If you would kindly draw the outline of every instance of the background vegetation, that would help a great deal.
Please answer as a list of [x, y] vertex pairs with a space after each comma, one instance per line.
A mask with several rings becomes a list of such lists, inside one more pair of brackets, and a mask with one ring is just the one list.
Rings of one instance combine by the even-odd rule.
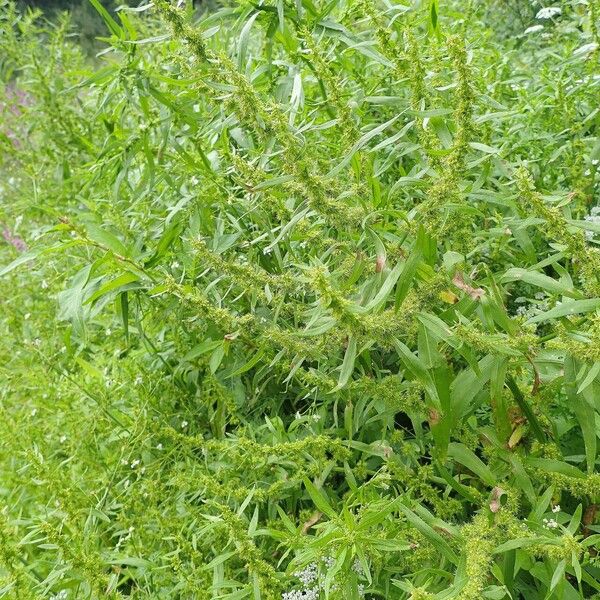
[[598, 437], [600, 433], [600, 253], [599, 182], [599, 1], [541, 3], [421, 2], [398, 4], [377, 0], [244, 2], [201, 13], [160, 1], [110, 13], [94, 0], [104, 26], [97, 55], [89, 57], [65, 15], [49, 20], [4, 1], [1, 6], [0, 243], [0, 596], [8, 598], [357, 599], [571, 599], [600, 597]]

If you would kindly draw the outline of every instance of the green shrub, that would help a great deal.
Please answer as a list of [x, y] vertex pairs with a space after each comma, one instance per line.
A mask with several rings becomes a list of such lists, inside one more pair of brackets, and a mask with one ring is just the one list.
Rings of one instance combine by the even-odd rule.
[[566, 3], [523, 24], [505, 23], [506, 8], [490, 3], [286, 2], [238, 3], [201, 17], [161, 0], [111, 16], [94, 0], [106, 23], [105, 47], [92, 66], [72, 40], [66, 16], [53, 26], [2, 3], [0, 155], [1, 290], [0, 397], [0, 596], [8, 598], [355, 599], [592, 599], [600, 593], [598, 437], [600, 433], [600, 226], [598, 194], [600, 58], [597, 1]]

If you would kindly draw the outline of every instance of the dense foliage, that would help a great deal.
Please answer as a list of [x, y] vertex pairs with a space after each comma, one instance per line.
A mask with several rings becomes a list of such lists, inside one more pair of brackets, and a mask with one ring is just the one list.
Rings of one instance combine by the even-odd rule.
[[161, 0], [112, 15], [91, 0], [106, 22], [105, 49], [90, 61], [75, 42], [66, 17], [53, 24], [4, 2], [1, 6], [0, 243], [0, 596], [22, 600], [39, 598], [258, 599], [600, 599], [600, 478], [597, 442], [600, 435], [600, 128], [600, 1], [580, 0], [547, 6], [473, 1], [394, 3], [383, 0], [244, 0], [201, 15]]

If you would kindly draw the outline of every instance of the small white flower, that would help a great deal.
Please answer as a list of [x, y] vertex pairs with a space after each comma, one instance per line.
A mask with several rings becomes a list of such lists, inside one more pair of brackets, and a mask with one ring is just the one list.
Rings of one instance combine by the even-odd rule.
[[138, 386], [142, 384], [143, 380], [141, 376], [137, 376], [134, 382], [134, 385]]
[[315, 415], [312, 415], [312, 419], [316, 422], [317, 422], [321, 419], [321, 415], [317, 414], [313, 414]]
[[44, 278], [41, 283], [41, 289], [46, 289], [48, 288], [48, 284], [46, 280]]
[[129, 464], [127, 459], [123, 458], [122, 460], [121, 458], [121, 464], [126, 466], [127, 465]]
[[59, 441], [62, 445], [67, 439], [67, 436], [66, 435], [62, 435], [59, 439]]
[[552, 513], [556, 513], [560, 512], [561, 508], [558, 504], [553, 507], [552, 508]]
[[30, 413], [33, 418], [37, 413], [37, 408], [33, 408], [35, 409], [32, 409], [31, 413]]
[[176, 269], [180, 267], [180, 263], [178, 261], [174, 261], [171, 265], [171, 268], [175, 270]]
[[164, 444], [161, 443], [157, 444], [156, 448], [157, 450], [161, 450], [163, 449], [163, 445]]
[[556, 520], [552, 519], [548, 519], [544, 518], [543, 521], [545, 527], [549, 529], [554, 529], [558, 527], [558, 523]]
[[539, 10], [535, 18], [540, 20], [547, 19], [560, 15], [562, 11], [561, 7], [555, 6], [546, 7]]
[[108, 336], [110, 336], [112, 332], [113, 331], [109, 328], [108, 327], [105, 331], [105, 335]]
[[181, 428], [183, 429], [187, 427], [188, 426], [188, 422], [185, 420], [181, 422]]
[[295, 572], [294, 575], [296, 577], [302, 582], [305, 587], [307, 587], [317, 581], [318, 577], [318, 567], [316, 563], [309, 563], [303, 570]]
[[524, 32], [524, 34], [536, 33], [544, 29], [543, 25], [533, 25], [535, 26], [528, 27]]
[[299, 420], [303, 417], [302, 416], [298, 410], [295, 414], [295, 419]]
[[140, 461], [139, 459], [136, 459], [132, 461], [130, 466], [131, 466], [132, 470], [133, 469], [139, 465]]
[[263, 254], [266, 255], [272, 254], [271, 253], [273, 249], [271, 246], [270, 246], [263, 249]]

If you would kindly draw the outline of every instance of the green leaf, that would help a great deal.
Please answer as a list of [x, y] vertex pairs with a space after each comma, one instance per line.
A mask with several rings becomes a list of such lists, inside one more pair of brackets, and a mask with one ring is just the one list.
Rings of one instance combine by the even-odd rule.
[[348, 341], [348, 345], [344, 357], [337, 385], [332, 391], [332, 393], [344, 387], [348, 382], [353, 372], [357, 353], [357, 340], [355, 336], [351, 336]]
[[93, 303], [94, 301], [110, 292], [129, 284], [135, 282], [139, 281], [139, 276], [129, 271], [127, 271], [116, 277], [106, 282], [85, 301], [85, 304]]
[[384, 507], [375, 511], [367, 510], [361, 518], [356, 528], [357, 531], [366, 530], [379, 524], [391, 513], [396, 510], [401, 503], [401, 498], [397, 498], [394, 500], [386, 503]]
[[35, 259], [41, 253], [41, 249], [35, 249], [22, 254], [6, 266], [0, 270], [0, 277], [4, 276], [22, 264], [30, 261]]
[[93, 224], [88, 224], [86, 228], [89, 238], [102, 246], [118, 255], [125, 257], [128, 256], [128, 250], [121, 241], [113, 234], [101, 227]]
[[398, 279], [397, 283], [394, 307], [396, 311], [400, 310], [402, 304], [412, 285], [418, 267], [422, 260], [422, 253], [417, 249], [413, 248]]
[[265, 350], [261, 349], [253, 355], [251, 359], [244, 364], [244, 365], [230, 373], [226, 378], [234, 377], [242, 374], [248, 371], [252, 368], [257, 364], [258, 364], [265, 354]]
[[583, 509], [581, 504], [579, 504], [573, 514], [569, 524], [567, 528], [568, 533], [574, 536], [579, 527], [581, 522], [582, 514]]
[[433, 405], [439, 410], [441, 410], [441, 403], [432, 377], [423, 364], [410, 350], [404, 343], [394, 338], [392, 341], [403, 363], [416, 379], [422, 383], [427, 392], [428, 397]]
[[388, 275], [381, 287], [375, 296], [364, 308], [364, 312], [368, 312], [379, 307], [385, 303], [399, 278], [406, 265], [399, 262]]
[[577, 390], [577, 394], [583, 393], [594, 381], [597, 377], [600, 372], [600, 362], [594, 362], [594, 363], [587, 373], [586, 377], [584, 379], [579, 386]]
[[217, 371], [225, 355], [226, 351], [226, 342], [222, 341], [213, 351], [209, 360], [209, 365], [210, 369], [213, 374]]
[[484, 463], [468, 448], [464, 444], [454, 442], [449, 444], [448, 449], [448, 456], [465, 466], [481, 479], [485, 483], [490, 486], [495, 486], [497, 482], [497, 478], [496, 477], [485, 463]]
[[587, 466], [588, 473], [593, 473], [595, 469], [596, 456], [597, 452], [597, 434], [595, 422], [595, 411], [593, 406], [587, 402], [583, 395], [577, 391], [576, 376], [576, 366], [575, 359], [571, 356], [565, 357], [564, 376], [565, 389], [569, 403], [573, 410], [580, 426], [585, 447]]
[[251, 15], [250, 17], [244, 25], [240, 33], [238, 41], [238, 69], [243, 72], [246, 61], [246, 55], [250, 37], [250, 32], [253, 24], [259, 15], [258, 11]]
[[310, 497], [314, 504], [321, 512], [325, 514], [331, 519], [336, 519], [338, 515], [336, 511], [332, 508], [323, 492], [315, 487], [313, 483], [306, 477], [303, 480], [305, 487]]
[[430, 12], [430, 17], [431, 25], [434, 30], [436, 30], [438, 26], [438, 15], [437, 0], [433, 0], [431, 1]]
[[541, 288], [552, 293], [562, 294], [574, 298], [582, 298], [582, 293], [546, 275], [534, 271], [530, 271], [520, 268], [510, 268], [504, 275], [501, 281], [505, 283], [515, 281], [522, 281]]
[[527, 418], [530, 426], [539, 441], [543, 443], [545, 442], [546, 438], [545, 434], [536, 416], [518, 386], [512, 375], [508, 375], [507, 378], [506, 383], [510, 390], [516, 402]]
[[566, 559], [562, 559], [559, 563], [556, 568], [552, 577], [549, 591], [551, 592], [558, 586], [560, 582], [564, 582], [565, 571], [566, 563]]
[[545, 537], [537, 536], [532, 537], [520, 538], [513, 539], [499, 545], [493, 550], [493, 554], [502, 554], [509, 551], [521, 548], [524, 548], [541, 544], [550, 544], [554, 543], [556, 546], [556, 542], [554, 542]]
[[365, 146], [369, 141], [381, 133], [400, 118], [401, 114], [399, 114], [386, 121], [386, 122], [375, 127], [362, 136], [346, 154], [342, 161], [325, 176], [329, 178], [333, 177], [342, 171], [351, 161], [355, 153]]
[[420, 517], [402, 503], [398, 507], [400, 511], [404, 514], [408, 522], [433, 543], [434, 547], [452, 563], [457, 564], [459, 559], [445, 539]]
[[527, 320], [527, 324], [533, 324], [561, 317], [590, 312], [597, 310], [600, 306], [600, 297], [592, 299], [569, 301], [563, 303], [550, 310], [537, 315]]
[[114, 19], [110, 15], [100, 2], [99, 0], [89, 0], [92, 5], [100, 15], [110, 30], [115, 36], [119, 38], [124, 39], [124, 32]]
[[572, 478], [581, 479], [585, 479], [585, 474], [575, 467], [565, 462], [553, 459], [538, 458], [532, 457], [525, 458], [525, 463], [532, 467], [542, 469], [540, 470], [562, 474]]
[[129, 307], [128, 294], [126, 291], [119, 294], [118, 299], [119, 310], [124, 328], [125, 338], [128, 344], [129, 342]]

